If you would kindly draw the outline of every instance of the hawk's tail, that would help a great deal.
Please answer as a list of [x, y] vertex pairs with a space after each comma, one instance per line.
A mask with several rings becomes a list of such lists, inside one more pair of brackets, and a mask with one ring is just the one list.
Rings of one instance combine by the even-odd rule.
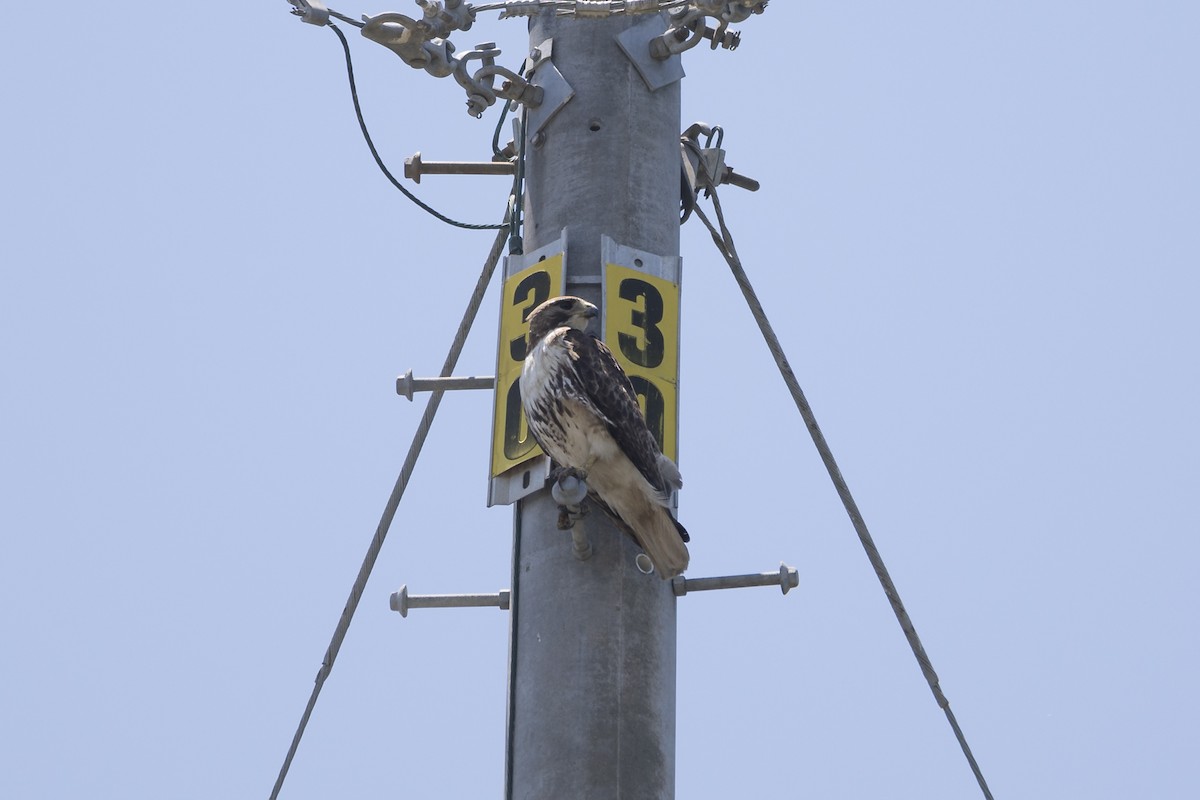
[[628, 520], [635, 538], [652, 561], [658, 574], [664, 579], [669, 579], [681, 574], [687, 569], [690, 557], [685, 541], [689, 538], [685, 528], [672, 517], [665, 508], [647, 503], [644, 507], [631, 514]]
[[[630, 533], [650, 558], [659, 576], [666, 580], [685, 572], [689, 562], [689, 554], [685, 541], [689, 538], [686, 529], [674, 519], [669, 510], [672, 491], [659, 491], [627, 461], [616, 466], [599, 462], [593, 466], [588, 475], [589, 488], [618, 524]], [[673, 478], [667, 478], [670, 483], [677, 485], [679, 471], [675, 468]], [[660, 470], [664, 464], [675, 465], [664, 457], [660, 462]]]

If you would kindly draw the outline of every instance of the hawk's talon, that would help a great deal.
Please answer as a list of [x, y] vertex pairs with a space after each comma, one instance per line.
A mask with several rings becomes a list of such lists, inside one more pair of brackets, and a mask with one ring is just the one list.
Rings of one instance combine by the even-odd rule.
[[573, 467], [568, 467], [556, 466], [551, 472], [551, 480], [561, 485], [567, 478], [573, 478], [586, 484], [587, 474], [585, 470]]

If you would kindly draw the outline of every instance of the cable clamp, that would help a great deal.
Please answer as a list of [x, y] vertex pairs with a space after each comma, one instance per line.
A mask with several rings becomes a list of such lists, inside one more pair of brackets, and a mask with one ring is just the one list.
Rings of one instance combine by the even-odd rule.
[[324, 26], [329, 24], [330, 13], [327, 7], [318, 0], [287, 0], [294, 7], [290, 13], [301, 18], [303, 22], [319, 26]]
[[696, 199], [701, 191], [708, 197], [716, 186], [728, 183], [750, 191], [756, 191], [761, 187], [758, 181], [738, 173], [725, 164], [725, 151], [722, 147], [724, 130], [719, 126], [710, 126], [700, 121], [688, 127], [681, 136], [682, 173], [681, 196], [683, 211], [681, 222], [687, 220], [695, 206]]

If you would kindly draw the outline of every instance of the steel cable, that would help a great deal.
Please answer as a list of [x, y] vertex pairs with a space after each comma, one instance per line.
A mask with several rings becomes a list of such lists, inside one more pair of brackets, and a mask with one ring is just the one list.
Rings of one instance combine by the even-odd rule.
[[809, 432], [823, 462], [925, 678], [938, 704], [943, 709], [986, 800], [994, 799], [973, 754], [942, 690], [936, 673], [854, 499], [819, 425], [743, 267], [726, 224], [715, 187], [710, 183], [707, 188], [712, 200], [719, 227], [719, 232], [697, 204], [694, 212], [707, 228], [719, 250], [729, 265]]
[[[270, 796], [272, 800], [277, 798], [324, 683], [330, 673], [372, 570], [394, 518], [434, 419], [444, 392], [435, 389], [431, 394], [401, 470], [364, 559], [315, 680], [314, 687]], [[440, 377], [451, 377], [503, 249], [508, 234], [507, 225], [497, 234], [440, 373]]]
[[376, 148], [370, 135], [364, 119], [357, 91], [350, 50], [347, 39], [337, 26], [330, 23], [328, 25], [338, 37], [344, 49], [348, 77], [355, 113], [363, 136], [378, 167], [394, 186], [416, 205], [441, 221], [456, 227], [472, 230], [493, 230], [508, 227], [508, 223], [484, 224], [464, 223], [453, 219], [439, 212], [421, 200], [400, 183], [386, 166]]

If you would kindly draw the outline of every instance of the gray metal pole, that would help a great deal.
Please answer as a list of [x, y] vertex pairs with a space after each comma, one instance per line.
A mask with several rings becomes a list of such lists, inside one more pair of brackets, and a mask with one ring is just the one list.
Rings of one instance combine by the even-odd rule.
[[[556, 528], [557, 506], [547, 490], [521, 500], [515, 511], [507, 780], [507, 800], [628, 799], [669, 800], [674, 797], [676, 607], [671, 582], [640, 572], [635, 563], [638, 547], [597, 509], [575, 524], [584, 525], [595, 553], [583, 562], [575, 557], [569, 534]], [[573, 19], [548, 12], [530, 21], [531, 49], [553, 38], [552, 62], [575, 92], [538, 137], [528, 131], [525, 246], [528, 252], [553, 241], [569, 228], [566, 291], [601, 304], [601, 235], [660, 256], [679, 255], [680, 128], [679, 81], [651, 92], [614, 40], [616, 34], [646, 18]]]

